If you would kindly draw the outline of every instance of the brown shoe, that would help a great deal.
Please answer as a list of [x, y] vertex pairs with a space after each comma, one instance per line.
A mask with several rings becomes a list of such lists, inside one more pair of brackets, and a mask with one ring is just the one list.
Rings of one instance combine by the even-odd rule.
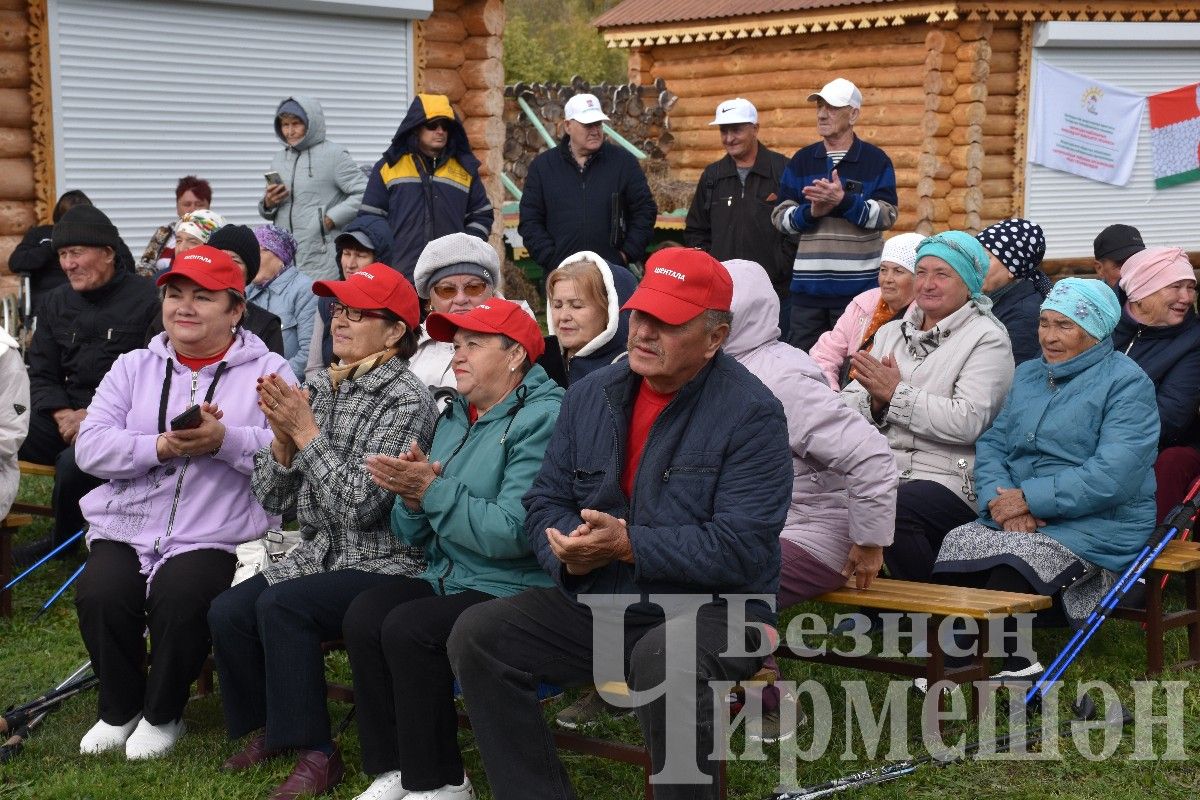
[[250, 740], [243, 750], [227, 759], [221, 766], [222, 771], [233, 772], [245, 770], [284, 752], [280, 750], [267, 750], [266, 745], [265, 734], [259, 734]]
[[322, 751], [310, 750], [299, 751], [299, 758], [292, 772], [284, 782], [277, 786], [270, 796], [270, 800], [294, 800], [302, 795], [321, 795], [336, 787], [343, 779], [345, 772], [345, 766], [339, 749], [335, 746], [333, 754], [327, 757]]

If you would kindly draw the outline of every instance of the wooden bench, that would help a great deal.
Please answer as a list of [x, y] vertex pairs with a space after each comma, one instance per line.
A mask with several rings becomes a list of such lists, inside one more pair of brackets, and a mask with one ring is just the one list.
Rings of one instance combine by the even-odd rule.
[[[948, 586], [883, 578], [876, 578], [868, 589], [858, 590], [851, 584], [815, 598], [817, 602], [871, 609], [883, 612], [929, 615], [926, 628], [926, 637], [929, 656], [922, 664], [896, 658], [872, 655], [855, 656], [832, 652], [828, 644], [822, 653], [801, 653], [781, 642], [775, 653], [776, 657], [793, 658], [914, 678], [924, 677], [930, 686], [943, 679], [957, 684], [988, 680], [989, 669], [982, 652], [977, 652], [968, 666], [946, 668], [945, 655], [938, 637], [938, 627], [946, 617], [967, 617], [979, 622], [980, 642], [988, 643], [990, 623], [1014, 614], [1033, 612], [1051, 607], [1052, 598], [1046, 596]], [[977, 717], [982, 708], [983, 694], [974, 686], [973, 712]], [[929, 723], [933, 723], [936, 712], [944, 704], [944, 697], [939, 697], [937, 708], [931, 709]]]
[[[1139, 609], [1118, 607], [1111, 613], [1111, 617], [1139, 622], [1145, 624], [1147, 659], [1147, 675], [1156, 676], [1164, 670], [1164, 638], [1166, 631], [1182, 627], [1187, 627], [1188, 643], [1188, 658], [1172, 666], [1176, 668], [1194, 667], [1200, 665], [1200, 542], [1175, 540], [1169, 543], [1146, 572], [1145, 608]], [[1171, 575], [1182, 575], [1184, 579], [1185, 610], [1168, 613], [1163, 608], [1164, 578]]]
[[[22, 527], [32, 523], [32, 515], [25, 513], [11, 513], [0, 521], [0, 587], [6, 586], [12, 578], [14, 573], [12, 540], [16, 532]], [[0, 589], [0, 617], [12, 617], [11, 590]]]
[[[11, 511], [30, 514], [37, 516], [53, 518], [54, 514], [51, 506], [42, 504], [27, 503], [18, 501], [13, 503]], [[21, 476], [55, 477], [55, 467], [38, 464], [22, 460], [18, 462]]]

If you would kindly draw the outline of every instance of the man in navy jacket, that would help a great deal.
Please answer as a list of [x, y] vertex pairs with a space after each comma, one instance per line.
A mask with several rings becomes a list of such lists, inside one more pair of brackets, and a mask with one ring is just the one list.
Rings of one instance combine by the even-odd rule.
[[608, 119], [593, 94], [577, 94], [564, 105], [566, 133], [558, 145], [536, 157], [530, 165], [520, 204], [519, 233], [525, 246], [546, 277], [569, 255], [582, 251], [594, 251], [608, 261], [625, 266], [641, 261], [652, 236], [658, 208], [639, 164], [630, 153], [604, 140], [602, 123]]
[[[735, 681], [752, 675], [762, 663], [762, 623], [774, 623], [773, 598], [779, 580], [779, 538], [790, 499], [792, 476], [785, 417], [781, 405], [759, 381], [720, 349], [730, 331], [732, 282], [725, 268], [706, 253], [674, 247], [651, 256], [644, 280], [624, 308], [631, 309], [628, 361], [598, 370], [569, 388], [539, 475], [525, 497], [527, 536], [541, 563], [558, 585], [475, 606], [458, 620], [448, 650], [467, 701], [489, 781], [498, 800], [573, 796], [536, 697], [539, 681], [569, 687], [622, 679], [643, 702], [636, 710], [654, 768], [656, 798], [718, 797], [712, 760], [713, 700], [708, 681]], [[678, 648], [666, 628], [677, 625], [696, 634], [694, 643]], [[599, 606], [616, 598], [616, 626], [605, 628]], [[734, 621], [744, 610], [747, 625]], [[684, 601], [694, 606], [678, 614]]]

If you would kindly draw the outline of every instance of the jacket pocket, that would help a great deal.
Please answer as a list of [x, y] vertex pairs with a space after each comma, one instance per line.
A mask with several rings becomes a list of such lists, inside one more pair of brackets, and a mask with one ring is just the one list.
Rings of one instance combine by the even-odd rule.
[[573, 474], [572, 481], [572, 489], [574, 498], [579, 508], [597, 506], [596, 501], [601, 491], [607, 472], [603, 470], [576, 469]]

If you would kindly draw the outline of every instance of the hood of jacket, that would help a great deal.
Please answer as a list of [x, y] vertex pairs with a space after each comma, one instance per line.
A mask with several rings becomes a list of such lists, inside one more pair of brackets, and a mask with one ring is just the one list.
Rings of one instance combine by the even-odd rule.
[[[391, 264], [392, 242], [392, 233], [386, 218], [372, 214], [361, 214], [344, 227], [341, 233], [353, 233], [361, 230], [372, 243], [374, 252], [374, 261], [386, 264]], [[335, 251], [335, 262], [340, 274], [342, 274], [340, 261], [341, 249], [339, 246]]]
[[[629, 300], [637, 286], [637, 280], [629, 270], [622, 266], [610, 263], [593, 251], [581, 251], [565, 258], [558, 267], [579, 261], [587, 261], [595, 265], [601, 274], [606, 294], [607, 308], [607, 323], [605, 329], [595, 338], [579, 349], [572, 358], [589, 357], [608, 363], [627, 347], [629, 311], [622, 311], [621, 307]], [[546, 302], [547, 329], [553, 334], [555, 327], [552, 303]]]
[[[477, 419], [473, 426], [468, 421], [468, 402], [465, 396], [457, 395], [444, 411], [443, 415], [454, 420], [464, 429], [486, 425], [500, 425], [505, 428], [509, 427], [516, 414], [523, 408], [532, 406], [549, 401], [559, 403], [564, 391], [545, 371], [540, 365], [534, 364], [519, 385], [511, 391], [498, 403]], [[451, 457], [447, 457], [443, 463], [448, 463]]]
[[[229, 368], [256, 360], [270, 352], [261, 339], [240, 327], [224, 359]], [[163, 362], [170, 358], [174, 363], [173, 371], [178, 374], [191, 373], [188, 368], [179, 363], [177, 354], [166, 333], [162, 332], [150, 339], [147, 348]]]
[[417, 128], [429, 119], [441, 117], [450, 120], [450, 128], [445, 149], [436, 161], [440, 163], [449, 157], [454, 157], [468, 170], [478, 170], [480, 162], [472, 153], [464, 126], [446, 98], [442, 95], [418, 94], [410, 106], [407, 113], [393, 137], [390, 145], [382, 155], [389, 165], [394, 164], [404, 155], [409, 153], [418, 154], [417, 141]]
[[305, 136], [292, 149], [298, 152], [306, 150], [324, 141], [326, 136], [326, 127], [323, 109], [319, 101], [311, 97], [299, 95], [293, 95], [282, 100], [278, 105], [273, 123], [276, 134], [285, 147], [290, 147], [287, 143], [282, 134], [279, 118], [280, 108], [289, 101], [297, 103], [304, 111], [307, 119]]
[[731, 259], [723, 263], [729, 272], [733, 281], [733, 297], [731, 307], [733, 322], [732, 328], [723, 348], [729, 355], [739, 359], [762, 346], [779, 340], [780, 330], [778, 326], [779, 310], [779, 299], [763, 267], [756, 262], [740, 259]]

